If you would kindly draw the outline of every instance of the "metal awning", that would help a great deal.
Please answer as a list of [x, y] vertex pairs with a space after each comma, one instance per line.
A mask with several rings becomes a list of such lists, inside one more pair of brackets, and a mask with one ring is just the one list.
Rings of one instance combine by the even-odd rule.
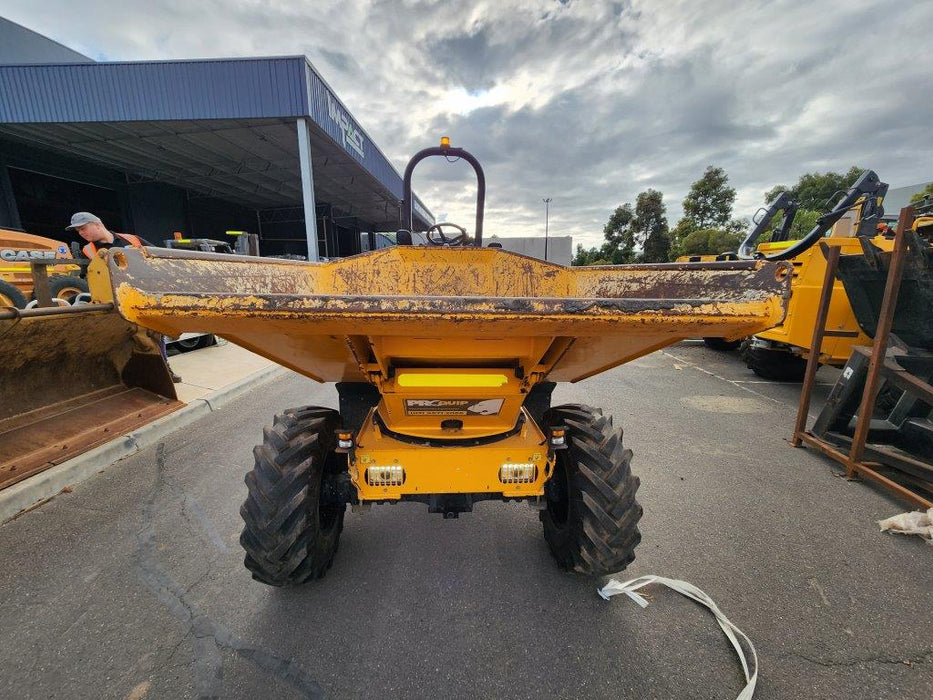
[[[315, 196], [318, 201], [327, 203], [378, 231], [398, 228], [402, 183], [400, 175], [304, 57], [223, 60], [0, 66], [0, 135], [57, 152], [123, 170], [139, 181], [160, 181], [260, 210], [302, 205], [302, 189], [297, 125], [301, 119], [308, 124]], [[433, 223], [433, 217], [420, 201], [415, 201], [415, 215], [422, 227]]]

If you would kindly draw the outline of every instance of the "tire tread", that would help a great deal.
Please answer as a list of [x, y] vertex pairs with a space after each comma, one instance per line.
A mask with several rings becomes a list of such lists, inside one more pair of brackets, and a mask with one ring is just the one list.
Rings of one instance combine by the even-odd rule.
[[570, 487], [570, 511], [566, 525], [557, 525], [546, 510], [541, 513], [545, 536], [554, 557], [561, 568], [591, 575], [602, 575], [623, 570], [634, 560], [636, 547], [641, 538], [637, 525], [643, 511], [635, 497], [640, 481], [631, 472], [632, 451], [623, 447], [622, 430], [614, 428], [612, 418], [604, 415], [600, 409], [577, 404], [552, 407], [545, 416], [549, 425], [564, 424], [569, 428], [569, 445], [567, 461]]
[[254, 447], [254, 468], [244, 477], [249, 495], [239, 510], [245, 525], [239, 540], [246, 553], [244, 562], [254, 579], [273, 586], [297, 585], [322, 576], [332, 565], [343, 524], [343, 509], [329, 530], [322, 530], [318, 520], [320, 485], [328, 454], [332, 449], [334, 428], [340, 425], [339, 413], [329, 408], [302, 407], [287, 410], [275, 416], [273, 425], [263, 428], [263, 443]]

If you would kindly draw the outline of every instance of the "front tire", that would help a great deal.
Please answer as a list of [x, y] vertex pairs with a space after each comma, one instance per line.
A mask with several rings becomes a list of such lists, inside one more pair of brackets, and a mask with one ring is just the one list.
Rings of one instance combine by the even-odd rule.
[[728, 341], [722, 338], [714, 337], [704, 337], [703, 341], [706, 346], [711, 349], [724, 352], [734, 350], [739, 348], [742, 342], [741, 340]]
[[753, 371], [756, 375], [764, 379], [785, 382], [801, 382], [806, 372], [807, 361], [799, 356], [783, 350], [775, 350], [753, 346], [749, 341], [744, 341], [742, 348], [742, 356], [747, 367]]
[[275, 417], [273, 426], [264, 428], [264, 443], [254, 448], [255, 466], [245, 477], [249, 495], [240, 510], [245, 525], [239, 541], [246, 552], [245, 565], [255, 580], [274, 586], [298, 585], [323, 576], [332, 564], [343, 525], [345, 505], [321, 503], [322, 483], [325, 473], [345, 468], [334, 451], [335, 430], [340, 424], [339, 412], [314, 406], [286, 410]]
[[5, 307], [11, 307], [19, 309], [23, 309], [27, 306], [27, 301], [25, 296], [15, 285], [0, 278], [0, 308]]
[[622, 446], [622, 430], [614, 430], [611, 417], [604, 416], [601, 410], [582, 405], [565, 405], [552, 408], [545, 415], [545, 425], [565, 425], [568, 429], [568, 449], [558, 452], [554, 470], [546, 488], [546, 508], [541, 514], [545, 538], [558, 565], [563, 569], [591, 575], [604, 575], [625, 569], [635, 558], [634, 550], [642, 538], [636, 525], [644, 511], [635, 498], [640, 479], [632, 475], [630, 467], [632, 452]]
[[87, 281], [76, 276], [70, 275], [53, 275], [48, 279], [50, 292], [52, 298], [61, 298], [69, 304], [74, 304], [75, 299], [81, 294], [89, 293], [89, 289]]

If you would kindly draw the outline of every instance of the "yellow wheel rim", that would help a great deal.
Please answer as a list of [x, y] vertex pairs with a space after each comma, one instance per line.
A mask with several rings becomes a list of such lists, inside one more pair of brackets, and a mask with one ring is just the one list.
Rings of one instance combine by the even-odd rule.
[[64, 287], [57, 292], [56, 296], [72, 304], [75, 297], [84, 292], [84, 291], [76, 287]]

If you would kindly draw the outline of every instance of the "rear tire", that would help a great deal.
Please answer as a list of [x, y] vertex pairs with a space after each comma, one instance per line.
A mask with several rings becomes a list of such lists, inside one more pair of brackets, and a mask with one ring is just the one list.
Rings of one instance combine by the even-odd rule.
[[207, 347], [216, 344], [216, 339], [214, 335], [210, 334], [200, 335], [192, 338], [176, 340], [174, 343], [177, 347], [186, 352]]
[[0, 279], [0, 308], [5, 307], [13, 307], [19, 309], [25, 309], [27, 302], [25, 295], [14, 285], [4, 280]]
[[728, 341], [722, 338], [708, 337], [704, 337], [703, 340], [704, 344], [709, 348], [718, 351], [731, 351], [739, 348], [742, 342], [741, 340]]
[[89, 288], [86, 281], [78, 277], [71, 275], [54, 275], [49, 278], [49, 288], [52, 298], [61, 298], [69, 304], [73, 304], [78, 295], [84, 293], [89, 293]]
[[622, 430], [614, 430], [611, 417], [604, 416], [601, 410], [581, 405], [564, 405], [552, 408], [545, 415], [545, 425], [565, 425], [568, 429], [568, 449], [558, 452], [554, 471], [546, 488], [547, 507], [540, 514], [547, 543], [558, 565], [563, 569], [591, 575], [604, 575], [625, 569], [635, 558], [634, 550], [642, 538], [636, 525], [644, 511], [634, 497], [640, 482], [630, 471], [632, 452], [622, 446]]
[[298, 585], [323, 576], [333, 562], [343, 525], [345, 505], [321, 504], [322, 482], [325, 472], [343, 470], [345, 466], [334, 452], [335, 429], [341, 425], [339, 413], [330, 409], [315, 407], [287, 409], [275, 417], [273, 426], [264, 428], [264, 443], [254, 448], [255, 466], [245, 477], [249, 495], [240, 510], [245, 525], [239, 541], [246, 552], [245, 565], [255, 580], [274, 586]]
[[770, 380], [786, 382], [802, 382], [806, 371], [807, 361], [801, 357], [786, 351], [754, 347], [747, 340], [742, 346], [742, 356], [747, 367], [760, 377]]

